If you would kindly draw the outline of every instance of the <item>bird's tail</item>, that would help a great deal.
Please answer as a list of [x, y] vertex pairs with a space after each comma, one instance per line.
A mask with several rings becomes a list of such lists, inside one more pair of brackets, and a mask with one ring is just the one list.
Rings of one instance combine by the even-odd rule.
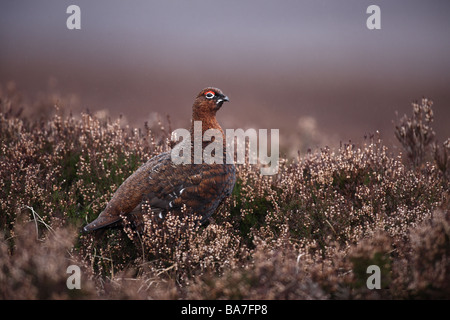
[[107, 227], [111, 227], [121, 220], [120, 216], [116, 218], [118, 219], [111, 219], [110, 217], [106, 217], [101, 215], [99, 217], [84, 227], [83, 230], [85, 232], [89, 232], [103, 228]]

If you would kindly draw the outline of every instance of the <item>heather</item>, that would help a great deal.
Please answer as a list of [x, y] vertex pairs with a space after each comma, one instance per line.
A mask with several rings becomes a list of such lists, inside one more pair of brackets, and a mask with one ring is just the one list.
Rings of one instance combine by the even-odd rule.
[[[396, 136], [402, 149], [401, 154], [390, 150], [376, 133], [357, 143], [343, 143], [337, 146], [324, 146], [292, 158], [280, 158], [278, 174], [262, 177], [258, 165], [237, 165], [237, 182], [232, 195], [219, 208], [207, 225], [197, 225], [195, 217], [169, 214], [162, 222], [145, 207], [144, 230], [137, 231], [129, 224], [99, 233], [81, 233], [81, 227], [95, 218], [103, 209], [119, 185], [142, 164], [153, 156], [170, 149], [170, 121], [164, 119], [152, 126], [144, 123], [141, 129], [124, 124], [122, 118], [114, 119], [91, 113], [71, 114], [63, 102], [43, 101], [35, 114], [22, 114], [22, 104], [14, 92], [3, 91], [0, 104], [0, 298], [5, 299], [339, 299], [448, 299], [450, 295], [450, 206], [448, 191], [450, 172], [450, 140], [438, 142], [432, 128], [433, 117], [432, 102], [427, 99], [412, 103], [412, 113], [396, 120], [391, 134]], [[68, 265], [78, 265], [82, 271], [82, 290], [69, 290], [66, 286]], [[376, 264], [381, 270], [381, 289], [368, 290], [366, 268]], [[283, 146], [295, 151], [297, 145]]]

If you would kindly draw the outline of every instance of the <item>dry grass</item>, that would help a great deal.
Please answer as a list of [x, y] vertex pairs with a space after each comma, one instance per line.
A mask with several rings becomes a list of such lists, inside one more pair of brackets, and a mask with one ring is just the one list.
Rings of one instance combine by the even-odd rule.
[[[80, 227], [97, 216], [119, 185], [147, 159], [169, 148], [169, 131], [161, 124], [156, 128], [134, 129], [121, 125], [120, 119], [113, 121], [85, 113], [78, 117], [64, 114], [61, 106], [38, 120], [20, 115], [17, 94], [2, 91], [0, 107], [0, 230], [3, 235], [0, 242], [0, 297], [33, 299], [112, 298], [145, 299], [371, 299], [450, 298], [450, 214], [448, 190], [450, 155], [448, 139], [442, 146], [435, 142], [430, 124], [431, 102], [427, 100], [413, 106], [413, 118], [404, 117], [397, 126], [396, 134], [406, 151], [407, 161], [391, 153], [377, 136], [360, 145], [346, 144], [335, 150], [324, 148], [295, 159], [281, 159], [279, 173], [274, 176], [260, 176], [257, 166], [239, 165], [237, 183], [232, 195], [218, 210], [207, 226], [197, 226], [193, 217], [170, 215], [162, 222], [148, 214], [145, 219], [145, 230], [139, 234], [129, 228], [107, 230], [102, 237], [79, 233]], [[67, 290], [67, 267], [73, 263], [82, 268], [82, 290]], [[373, 264], [380, 266], [382, 290], [370, 290], [366, 288], [367, 267]], [[414, 126], [419, 116], [424, 117], [420, 125]]]

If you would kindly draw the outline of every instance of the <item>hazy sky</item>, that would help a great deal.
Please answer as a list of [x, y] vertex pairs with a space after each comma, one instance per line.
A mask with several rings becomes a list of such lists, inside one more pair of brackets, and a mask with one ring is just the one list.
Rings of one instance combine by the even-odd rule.
[[[106, 109], [113, 117], [121, 113], [133, 124], [140, 125], [154, 112], [169, 113], [176, 126], [187, 124], [193, 97], [205, 86], [219, 86], [232, 100], [220, 114], [219, 119], [229, 127], [243, 127], [280, 128], [280, 133], [295, 130], [299, 119], [306, 116], [315, 118], [319, 128], [325, 134], [356, 140], [368, 132], [380, 130], [389, 138], [393, 138], [392, 125], [396, 109], [401, 114], [410, 112], [410, 102], [426, 95], [435, 101], [435, 128], [442, 140], [450, 135], [450, 1], [397, 0], [383, 1], [346, 0], [274, 1], [255, 0], [201, 1], [182, 0], [172, 1], [65, 1], [57, 0], [37, 1], [1, 0], [0, 5], [0, 85], [12, 80], [26, 94], [55, 90], [62, 95], [78, 95], [80, 105], [69, 108]], [[81, 7], [81, 30], [68, 30], [66, 9], [71, 3]], [[366, 8], [373, 3], [381, 8], [381, 30], [368, 30]]]

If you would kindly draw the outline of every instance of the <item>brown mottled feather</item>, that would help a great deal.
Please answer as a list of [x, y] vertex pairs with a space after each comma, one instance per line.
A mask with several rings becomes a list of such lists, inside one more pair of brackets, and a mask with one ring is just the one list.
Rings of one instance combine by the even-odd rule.
[[[113, 225], [122, 220], [122, 216], [137, 215], [134, 220], [140, 220], [141, 206], [145, 200], [150, 206], [152, 211], [163, 217], [170, 211], [179, 213], [185, 204], [188, 214], [197, 214], [202, 217], [201, 221], [204, 222], [212, 215], [224, 198], [230, 195], [235, 183], [235, 166], [231, 164], [183, 164], [177, 165], [172, 162], [170, 152], [165, 152], [151, 159], [130, 176], [117, 190], [103, 212], [92, 222], [85, 227], [84, 231], [90, 231]], [[192, 121], [202, 121], [202, 131], [213, 128], [223, 132], [215, 117], [217, 111], [228, 98], [217, 88], [206, 88], [199, 93], [194, 103]], [[214, 99], [206, 99], [205, 94], [212, 90], [215, 94]], [[226, 142], [223, 138], [224, 153], [226, 151]], [[193, 125], [190, 132], [193, 133]]]

